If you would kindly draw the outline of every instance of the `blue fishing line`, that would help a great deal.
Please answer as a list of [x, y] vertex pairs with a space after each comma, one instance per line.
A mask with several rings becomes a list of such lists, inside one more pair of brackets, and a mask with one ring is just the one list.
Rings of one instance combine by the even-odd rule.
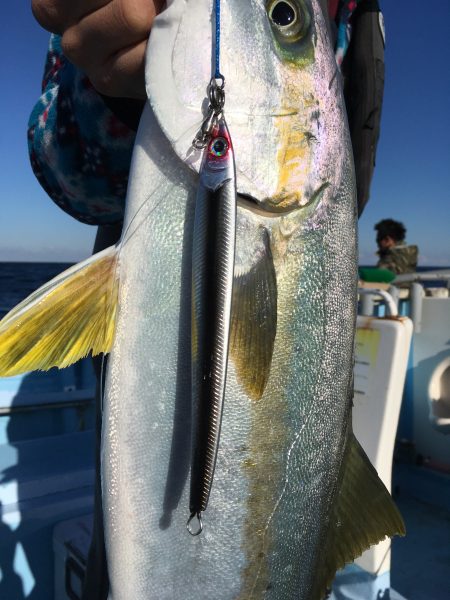
[[[215, 64], [215, 72], [209, 83], [208, 88], [209, 103], [208, 112], [203, 122], [192, 143], [193, 147], [197, 149], [202, 149], [206, 147], [211, 136], [213, 129], [217, 125], [219, 117], [223, 118], [223, 110], [225, 99], [225, 94], [224, 89], [225, 79], [220, 70], [220, 35], [221, 31], [220, 20], [220, 0], [214, 0], [213, 5], [213, 10], [215, 17], [215, 39], [210, 46], [214, 46]], [[211, 56], [211, 63], [214, 57]], [[220, 84], [217, 80], [221, 80]]]
[[215, 0], [215, 73], [214, 77], [217, 79], [223, 79], [223, 75], [220, 72], [220, 0]]

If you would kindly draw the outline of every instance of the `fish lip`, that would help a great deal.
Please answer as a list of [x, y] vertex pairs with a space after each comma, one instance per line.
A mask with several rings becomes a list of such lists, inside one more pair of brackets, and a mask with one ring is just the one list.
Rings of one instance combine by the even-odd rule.
[[259, 204], [255, 197], [249, 194], [237, 193], [237, 203], [239, 207], [249, 211], [254, 214], [257, 214], [266, 217], [271, 218], [275, 218], [279, 216], [279, 213], [271, 213], [263, 209]]
[[268, 203], [271, 198], [266, 198], [262, 201], [247, 193], [242, 193], [238, 192], [237, 197], [238, 201], [238, 205], [254, 213], [263, 215], [269, 218], [275, 218], [297, 211], [304, 209], [318, 203], [324, 191], [330, 186], [330, 182], [325, 181], [318, 186], [304, 205], [296, 205], [285, 207], [278, 207], [274, 205], [268, 207]]
[[250, 194], [244, 193], [238, 193], [238, 205], [258, 214], [262, 214], [263, 216], [275, 218], [287, 213], [292, 212], [300, 207], [288, 208], [281, 208], [274, 206], [267, 208], [267, 199], [263, 201], [260, 201]]

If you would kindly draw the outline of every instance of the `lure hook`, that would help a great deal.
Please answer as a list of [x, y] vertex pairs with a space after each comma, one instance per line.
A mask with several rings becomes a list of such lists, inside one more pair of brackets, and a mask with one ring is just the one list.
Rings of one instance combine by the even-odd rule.
[[[188, 531], [192, 536], [196, 536], [200, 534], [202, 532], [203, 528], [203, 524], [200, 510], [199, 512], [192, 512], [186, 524], [186, 527]], [[193, 522], [194, 517], [197, 517], [198, 527], [197, 529], [193, 530], [191, 524], [192, 520]]]

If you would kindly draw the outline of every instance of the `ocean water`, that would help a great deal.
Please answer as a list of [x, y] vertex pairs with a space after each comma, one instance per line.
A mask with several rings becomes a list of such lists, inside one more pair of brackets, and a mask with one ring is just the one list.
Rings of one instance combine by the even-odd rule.
[[2, 318], [7, 312], [31, 293], [61, 272], [71, 266], [72, 263], [66, 263], [0, 262], [0, 318]]

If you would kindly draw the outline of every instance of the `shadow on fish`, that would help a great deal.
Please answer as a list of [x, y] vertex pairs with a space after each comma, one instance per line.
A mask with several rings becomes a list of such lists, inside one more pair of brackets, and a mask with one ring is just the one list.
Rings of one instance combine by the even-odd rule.
[[[206, 149], [193, 149], [192, 140], [205, 120], [206, 90], [210, 80], [213, 21], [212, 0], [172, 0], [156, 20], [148, 44], [146, 76], [148, 98], [135, 143], [121, 242], [62, 273], [10, 312], [0, 324], [0, 375], [7, 376], [26, 371], [68, 365], [90, 353], [110, 352], [104, 395], [102, 447], [102, 484], [111, 600], [259, 600], [322, 600], [337, 570], [384, 537], [404, 533], [404, 524], [388, 493], [351, 432], [353, 347], [355, 326], [357, 269], [355, 186], [352, 157], [340, 80], [321, 7], [317, 0], [221, 0], [221, 68], [226, 80], [226, 104]], [[227, 155], [225, 175], [218, 184], [204, 185], [205, 162], [210, 154]], [[202, 535], [190, 536], [185, 529], [189, 515], [200, 516], [205, 507]]]

